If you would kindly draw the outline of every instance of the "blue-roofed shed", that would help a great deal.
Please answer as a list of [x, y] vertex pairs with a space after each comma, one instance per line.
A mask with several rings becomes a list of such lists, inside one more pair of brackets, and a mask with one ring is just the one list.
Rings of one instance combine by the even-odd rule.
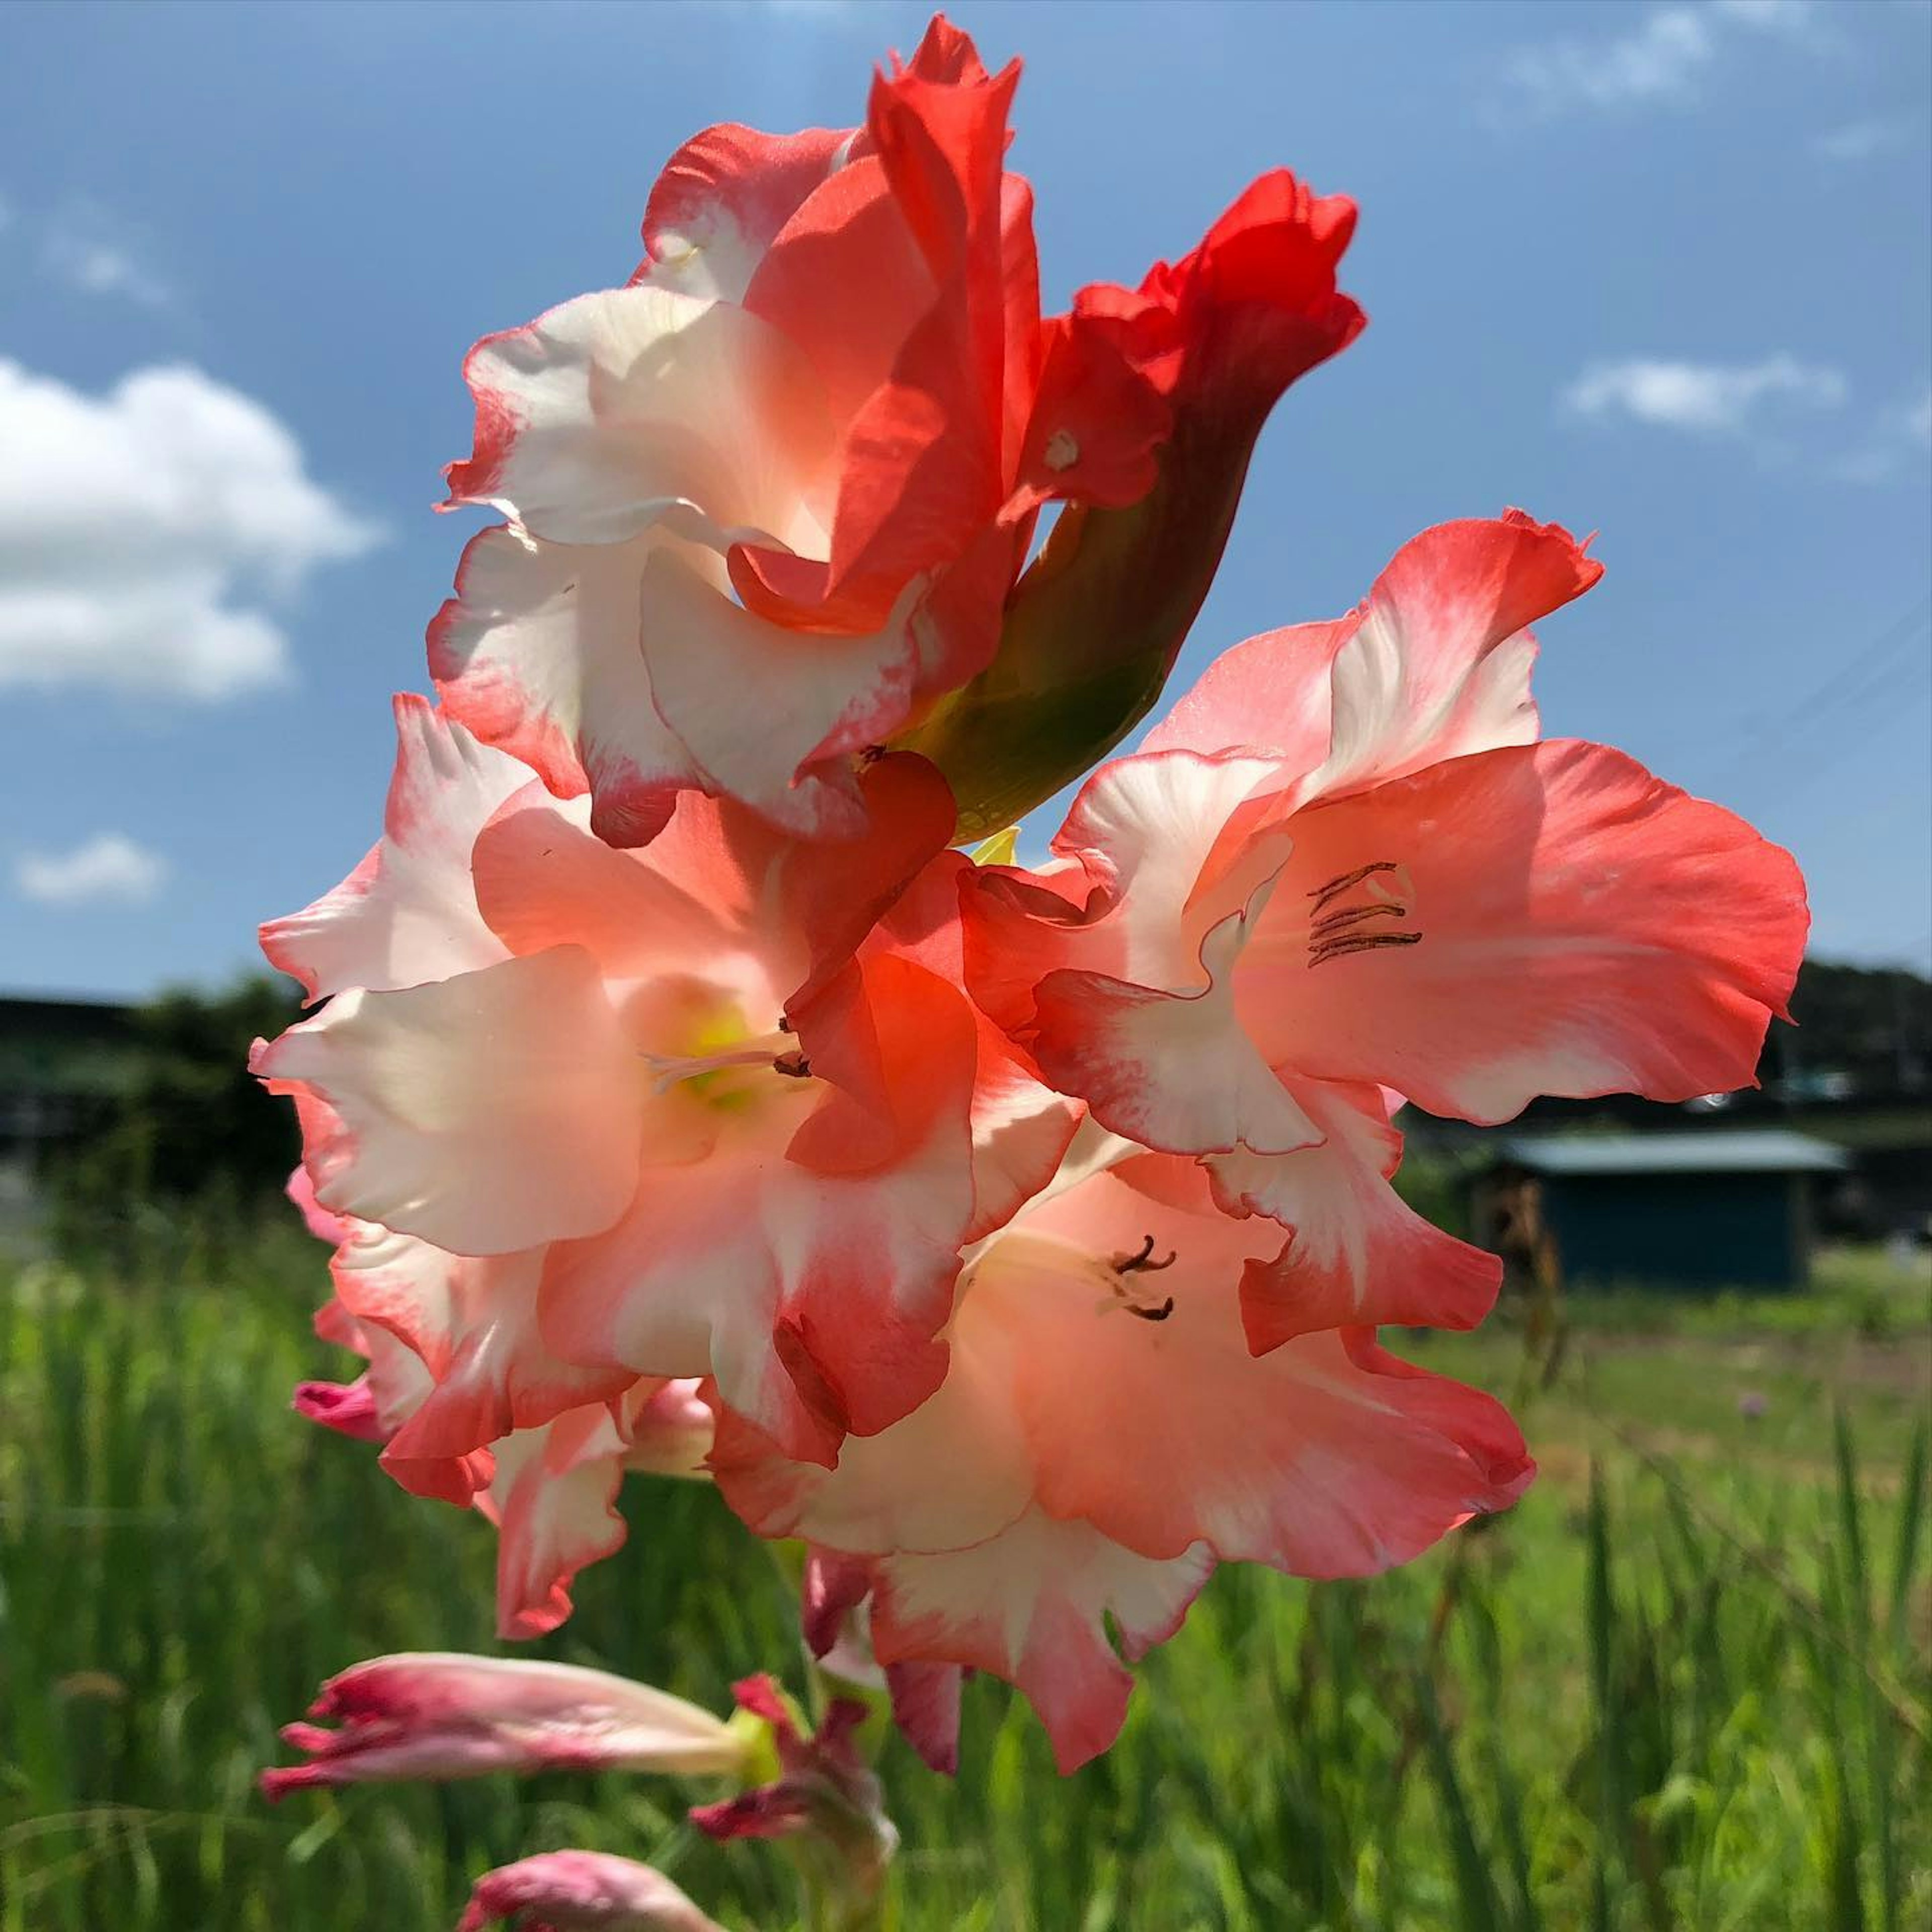
[[1513, 1135], [1498, 1144], [1491, 1185], [1534, 1185], [1536, 1212], [1555, 1244], [1562, 1272], [1568, 1281], [1706, 1286], [1802, 1287], [1809, 1278], [1815, 1189], [1850, 1165], [1842, 1149], [1792, 1132], [1762, 1130], [1603, 1136]]

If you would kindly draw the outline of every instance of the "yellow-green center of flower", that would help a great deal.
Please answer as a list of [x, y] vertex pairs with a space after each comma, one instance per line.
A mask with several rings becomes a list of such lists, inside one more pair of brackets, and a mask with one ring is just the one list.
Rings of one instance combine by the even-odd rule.
[[755, 1032], [738, 1000], [688, 985], [656, 988], [643, 1003], [639, 1053], [650, 1091], [658, 1096], [676, 1092], [718, 1111], [738, 1112], [754, 1105], [760, 1094], [770, 1093], [775, 1076], [796, 1078], [808, 1076], [809, 1068], [782, 1017], [770, 1031]]

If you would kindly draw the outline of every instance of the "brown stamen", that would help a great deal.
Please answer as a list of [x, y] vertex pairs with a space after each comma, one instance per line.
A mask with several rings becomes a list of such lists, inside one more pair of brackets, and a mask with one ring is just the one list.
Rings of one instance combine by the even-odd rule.
[[1150, 1234], [1145, 1237], [1142, 1247], [1135, 1255], [1117, 1255], [1111, 1264], [1116, 1275], [1124, 1276], [1131, 1274], [1161, 1271], [1173, 1265], [1178, 1258], [1178, 1250], [1171, 1252], [1163, 1260], [1155, 1262], [1151, 1259], [1156, 1238]]
[[1395, 862], [1372, 862], [1334, 878], [1325, 885], [1307, 893], [1306, 896], [1317, 902], [1312, 911], [1319, 914], [1330, 899], [1378, 872], [1394, 872], [1398, 869]]
[[1396, 902], [1378, 902], [1367, 905], [1343, 908], [1329, 913], [1310, 923], [1311, 940], [1318, 944], [1322, 935], [1338, 932], [1370, 919], [1384, 916], [1401, 920], [1407, 916], [1406, 909]]
[[1416, 932], [1398, 934], [1358, 934], [1339, 937], [1311, 951], [1308, 964], [1311, 968], [1336, 958], [1383, 947], [1412, 946], [1420, 943], [1424, 935]]
[[775, 1057], [772, 1062], [772, 1071], [789, 1078], [803, 1078], [811, 1077], [811, 1063], [802, 1051], [794, 1050]]
[[1126, 1312], [1142, 1319], [1152, 1322], [1164, 1322], [1172, 1316], [1175, 1306], [1174, 1298], [1170, 1294], [1159, 1306], [1148, 1306], [1131, 1304], [1126, 1304]]

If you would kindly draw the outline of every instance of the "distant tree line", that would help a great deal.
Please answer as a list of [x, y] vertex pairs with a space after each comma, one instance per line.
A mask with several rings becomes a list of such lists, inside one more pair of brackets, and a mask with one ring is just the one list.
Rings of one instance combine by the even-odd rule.
[[133, 1010], [115, 1092], [97, 1105], [88, 1131], [52, 1156], [50, 1178], [66, 1208], [82, 1213], [114, 1213], [129, 1202], [148, 1199], [202, 1200], [212, 1192], [251, 1205], [280, 1190], [298, 1156], [298, 1140], [290, 1102], [267, 1093], [246, 1068], [251, 1042], [278, 1034], [300, 1015], [299, 992], [290, 980], [252, 974], [217, 992], [170, 989]]
[[[280, 1190], [298, 1156], [298, 1139], [289, 1102], [266, 1094], [245, 1068], [251, 1042], [276, 1035], [299, 1015], [298, 993], [287, 980], [254, 974], [217, 992], [170, 990], [134, 1010], [117, 1090], [96, 1108], [88, 1131], [55, 1157], [53, 1176], [69, 1204], [84, 1212], [110, 1210], [132, 1199], [201, 1199], [213, 1190], [226, 1199], [263, 1202]], [[1932, 982], [1907, 970], [1866, 968], [1808, 961], [1792, 1003], [1796, 1027], [1774, 1024], [1760, 1066], [1760, 1077], [1772, 1092], [1825, 1073], [1849, 1077], [1857, 1094], [1879, 1100], [1924, 1096], [1932, 1050]]]
[[1906, 1096], [1926, 1093], [1932, 1052], [1932, 982], [1909, 970], [1862, 968], [1808, 959], [1803, 968], [1790, 1005], [1795, 1026], [1774, 1022], [1758, 1071], [1766, 1085], [1810, 1073], [1844, 1075], [1858, 1096]]

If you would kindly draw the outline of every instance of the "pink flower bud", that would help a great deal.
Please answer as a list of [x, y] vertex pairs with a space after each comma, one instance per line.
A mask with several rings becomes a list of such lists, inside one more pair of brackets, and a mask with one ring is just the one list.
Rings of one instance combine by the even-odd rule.
[[650, 1867], [617, 1856], [580, 1850], [566, 1850], [534, 1856], [487, 1873], [478, 1880], [456, 1932], [478, 1932], [500, 1920], [530, 1932], [722, 1932], [670, 1879]]
[[726, 1724], [702, 1709], [656, 1689], [607, 1673], [573, 1666], [452, 1654], [407, 1653], [366, 1661], [327, 1682], [309, 1714], [341, 1720], [334, 1730], [305, 1722], [284, 1728], [284, 1741], [310, 1756], [308, 1764], [264, 1770], [260, 1783], [272, 1801], [296, 1788], [376, 1780], [446, 1780], [502, 1772], [632, 1770], [704, 1775], [741, 1770], [746, 1748]]

